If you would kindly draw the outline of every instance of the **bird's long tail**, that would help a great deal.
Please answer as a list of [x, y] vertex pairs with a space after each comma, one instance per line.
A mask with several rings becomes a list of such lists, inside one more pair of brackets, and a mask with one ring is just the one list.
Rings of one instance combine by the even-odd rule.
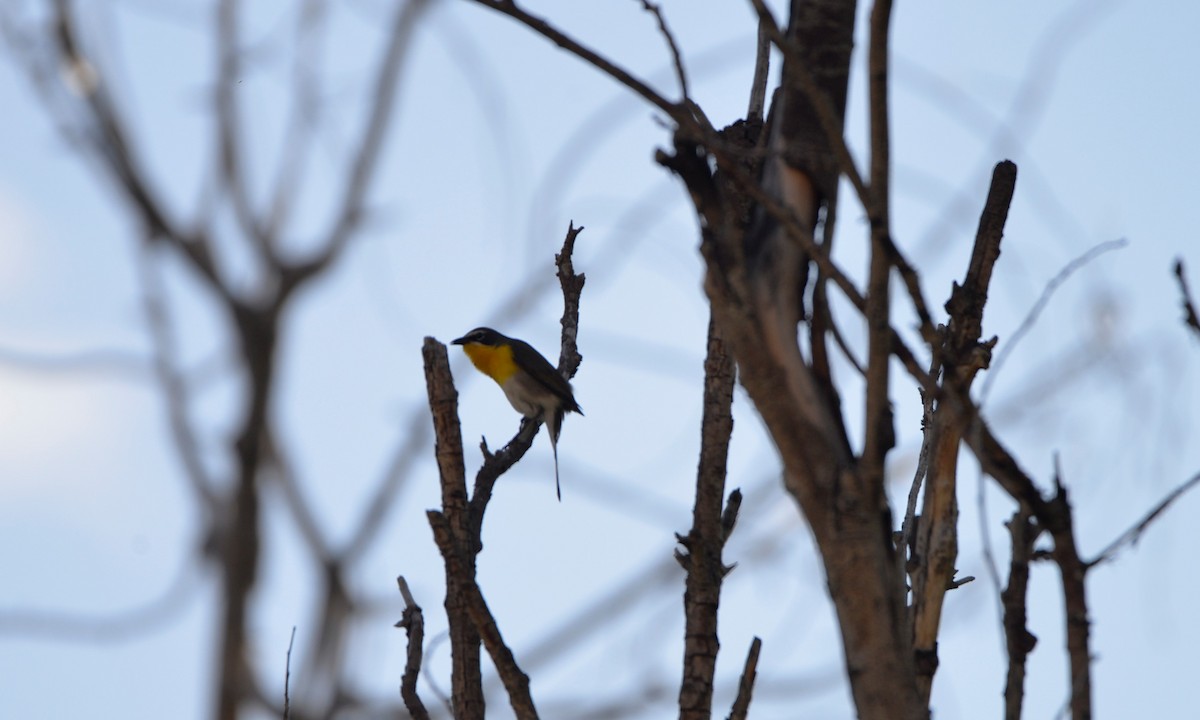
[[562, 422], [565, 412], [561, 407], [557, 411], [550, 414], [545, 418], [549, 437], [552, 447], [552, 451], [554, 459], [556, 488], [557, 498], [561, 503], [561, 488], [559, 478], [559, 474], [557, 452], [557, 440], [562, 426]]
[[561, 502], [561, 488], [559, 478], [559, 474], [557, 454], [556, 443], [552, 434], [551, 436], [552, 452], [554, 457], [556, 489], [557, 497], [558, 501]]

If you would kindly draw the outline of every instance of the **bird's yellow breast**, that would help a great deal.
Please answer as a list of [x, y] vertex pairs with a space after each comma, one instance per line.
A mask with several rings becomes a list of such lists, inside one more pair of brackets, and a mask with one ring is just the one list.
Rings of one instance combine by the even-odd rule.
[[505, 382], [517, 372], [518, 368], [514, 360], [511, 345], [490, 346], [477, 343], [468, 343], [463, 346], [466, 353], [476, 368], [503, 386]]

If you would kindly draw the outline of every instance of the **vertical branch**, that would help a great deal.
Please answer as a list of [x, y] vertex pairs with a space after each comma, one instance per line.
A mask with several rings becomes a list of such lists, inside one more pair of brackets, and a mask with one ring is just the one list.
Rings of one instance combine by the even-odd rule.
[[1056, 469], [1055, 479], [1056, 493], [1049, 503], [1050, 522], [1049, 529], [1054, 541], [1053, 559], [1059, 568], [1062, 582], [1071, 688], [1070, 704], [1072, 720], [1091, 720], [1090, 628], [1085, 585], [1087, 566], [1080, 558], [1074, 537], [1073, 516], [1066, 489], [1062, 484], [1060, 474]]
[[315, 258], [296, 266], [293, 281], [298, 282], [318, 272], [336, 258], [349, 241], [361, 218], [367, 192], [379, 161], [383, 154], [382, 149], [394, 107], [397, 88], [418, 19], [429, 4], [429, 0], [408, 0], [397, 7], [387, 43], [382, 56], [371, 94], [372, 101], [352, 159], [334, 220], [325, 240], [325, 244]]
[[746, 720], [751, 700], [756, 673], [758, 659], [762, 643], [760, 638], [754, 637], [750, 646], [742, 673], [739, 680], [738, 691], [729, 716], [729, 720]]
[[764, 115], [771, 46], [770, 38], [761, 19], [758, 25], [756, 51], [756, 57], [746, 118], [750, 122], [763, 123]]
[[1190, 292], [1186, 277], [1183, 259], [1176, 259], [1174, 266], [1174, 272], [1181, 292], [1181, 304], [1184, 311], [1184, 319], [1185, 325], [1200, 337], [1200, 318]]
[[583, 226], [576, 227], [570, 222], [560, 253], [555, 254], [556, 275], [559, 279], [564, 301], [564, 311], [561, 319], [562, 333], [558, 371], [568, 380], [574, 377], [582, 360], [577, 348], [581, 294], [586, 281], [586, 276], [575, 272], [573, 261], [573, 253], [577, 237], [584, 230]]
[[217, 145], [224, 182], [223, 188], [228, 194], [235, 216], [256, 250], [265, 255], [272, 250], [271, 242], [253, 208], [242, 164], [242, 154], [240, 140], [241, 131], [237, 100], [237, 89], [243, 80], [240, 54], [238, 12], [240, 4], [234, 0], [221, 0], [217, 8], [217, 50], [218, 64], [216, 102]]
[[284, 720], [290, 720], [290, 688], [291, 666], [291, 659], [296, 629], [293, 625], [286, 654], [285, 665], [285, 674], [284, 695], [283, 716]]
[[1001, 595], [1004, 611], [1004, 626], [1008, 659], [1007, 680], [1005, 690], [1005, 720], [1021, 720], [1024, 695], [1024, 683], [1026, 672], [1026, 659], [1038, 640], [1027, 628], [1027, 592], [1029, 577], [1029, 565], [1035, 540], [1040, 531], [1033, 522], [1028, 508], [1021, 506], [1007, 524], [1011, 538], [1011, 549], [1008, 585]]
[[[918, 667], [918, 685], [927, 703], [938, 661], [936, 644], [945, 594], [953, 587], [957, 549], [957, 461], [964, 430], [975, 414], [963, 411], [958, 402], [939, 401], [927, 430], [929, 437], [928, 472], [923, 507], [918, 527], [913, 580], [913, 645]], [[943, 362], [943, 388], [956, 398], [969, 398], [970, 387], [978, 371], [988, 366], [995, 339], [980, 343], [982, 318], [994, 265], [999, 256], [1004, 226], [1015, 188], [1016, 166], [1005, 160], [996, 166], [979, 223], [972, 256], [962, 285], [954, 284], [946, 309], [951, 316], [939, 351]]]
[[429, 720], [429, 715], [416, 690], [422, 662], [424, 630], [423, 610], [415, 601], [403, 576], [397, 576], [397, 583], [405, 605], [401, 620], [396, 623], [396, 627], [405, 628], [408, 638], [406, 663], [401, 683], [400, 693], [405, 706], [413, 720]]
[[[442, 510], [429, 510], [427, 516], [445, 566], [447, 584], [446, 607], [450, 629], [452, 660], [452, 700], [455, 718], [473, 720], [485, 717], [480, 670], [480, 643], [487, 649], [507, 690], [515, 715], [523, 720], [538, 717], [529, 690], [529, 682], [504, 641], [476, 581], [476, 557], [480, 550], [483, 518], [497, 479], [523, 457], [539, 428], [537, 423], [523, 423], [516, 436], [497, 453], [491, 453], [483, 441], [484, 463], [476, 475], [473, 493], [468, 500], [457, 400], [444, 345], [427, 337], [423, 349], [428, 394], [436, 438], [436, 452], [442, 488]], [[575, 240], [583, 228], [571, 224], [556, 262], [564, 296], [563, 336], [559, 370], [566, 378], [572, 377], [583, 359], [577, 348], [580, 297], [586, 277], [575, 273], [572, 258]]]
[[[560, 322], [562, 329], [558, 371], [568, 380], [574, 377], [583, 359], [577, 347], [581, 294], [586, 282], [586, 275], [574, 272], [573, 253], [576, 239], [585, 227], [575, 227], [572, 222], [569, 226], [562, 248], [555, 256], [556, 266], [564, 301], [564, 310]], [[494, 454], [489, 451], [485, 440], [481, 447], [486, 460], [477, 474], [470, 503], [473, 537], [479, 537], [485, 512], [497, 479], [522, 458], [531, 446], [539, 426], [535, 423], [523, 423], [517, 434], [502, 448]]]
[[[474, 578], [474, 559], [456, 548], [446, 515], [436, 510], [428, 510], [427, 514], [436, 542], [443, 556], [448, 575], [456, 575], [460, 577], [461, 602], [469, 619], [488, 651], [509, 695], [511, 705], [518, 720], [537, 720], [538, 716], [530, 694], [528, 677], [518, 666], [510, 649], [505, 645], [497, 625]], [[456, 712], [456, 718], [462, 717]]]
[[876, 0], [870, 20], [869, 71], [871, 155], [870, 178], [870, 204], [867, 209], [871, 224], [871, 249], [866, 312], [868, 335], [868, 353], [866, 369], [865, 429], [861, 468], [864, 490], [878, 504], [885, 504], [882, 487], [886, 454], [895, 443], [890, 398], [890, 376], [891, 336], [889, 287], [891, 262], [887, 248], [890, 243], [889, 186], [890, 160], [887, 97], [888, 33], [891, 5], [890, 0]]
[[[722, 551], [728, 534], [722, 524], [722, 515], [729, 443], [733, 424], [731, 409], [736, 368], [721, 336], [714, 317], [710, 317], [706, 356], [701, 447], [692, 527], [686, 537], [677, 537], [684, 550], [676, 550], [676, 557], [687, 573], [684, 600], [685, 622], [685, 643], [682, 681], [679, 698], [681, 720], [708, 720], [711, 716], [713, 681], [719, 644], [717, 625], [721, 583], [728, 569], [722, 562]], [[731, 516], [730, 529], [736, 516]]]
[[[442, 492], [442, 517], [446, 527], [448, 554], [446, 558], [446, 590], [445, 605], [449, 627], [452, 663], [452, 701], [455, 717], [461, 720], [474, 720], [484, 718], [484, 701], [480, 665], [480, 638], [467, 610], [466, 594], [469, 586], [474, 584], [475, 568], [475, 545], [467, 497], [461, 433], [457, 410], [457, 394], [450, 371], [445, 346], [431, 338], [426, 338], [422, 349], [428, 396], [435, 433], [435, 450]], [[454, 567], [449, 558], [459, 558]]]

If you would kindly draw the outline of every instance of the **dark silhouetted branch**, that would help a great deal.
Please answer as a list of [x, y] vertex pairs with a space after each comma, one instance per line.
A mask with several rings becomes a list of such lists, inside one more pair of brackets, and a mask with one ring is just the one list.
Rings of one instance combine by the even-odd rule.
[[719, 645], [717, 625], [722, 579], [728, 570], [722, 559], [723, 547], [736, 519], [736, 507], [740, 505], [740, 493], [730, 499], [728, 518], [722, 519], [729, 444], [733, 426], [731, 410], [736, 373], [736, 366], [721, 336], [714, 317], [709, 318], [701, 432], [701, 446], [692, 527], [687, 536], [676, 536], [682, 547], [674, 553], [686, 572], [684, 600], [685, 624], [685, 644], [679, 702], [681, 720], [710, 720], [712, 713], [713, 681]]
[[1196, 307], [1191, 295], [1185, 273], [1184, 264], [1182, 259], [1177, 259], [1174, 265], [1174, 273], [1180, 286], [1181, 296], [1181, 301], [1185, 314], [1184, 320], [1187, 326], [1200, 336], [1200, 317], [1198, 317]]
[[437, 544], [445, 562], [448, 576], [455, 576], [459, 579], [454, 583], [461, 593], [461, 601], [473, 627], [477, 632], [492, 659], [509, 695], [510, 703], [518, 720], [534, 720], [538, 717], [530, 695], [528, 676], [520, 669], [511, 651], [504, 642], [497, 625], [474, 578], [474, 561], [457, 547], [446, 515], [436, 510], [428, 510], [427, 515]]
[[290, 683], [291, 669], [290, 665], [296, 629], [294, 625], [291, 631], [288, 648], [286, 653], [283, 716], [284, 720], [289, 720], [291, 707], [290, 700]]
[[682, 105], [670, 102], [644, 82], [627, 71], [559, 30], [546, 21], [523, 10], [512, 0], [475, 0], [476, 3], [510, 17], [526, 26], [536, 33], [553, 42], [561, 48], [591, 65], [601, 72], [628, 88], [661, 110], [679, 124], [689, 123], [689, 115]]
[[429, 715], [415, 688], [420, 674], [423, 654], [424, 622], [422, 609], [415, 601], [403, 576], [397, 576], [397, 583], [405, 605], [401, 620], [396, 623], [396, 627], [404, 628], [408, 637], [405, 669], [401, 680], [400, 693], [405, 706], [413, 720], [428, 720]]
[[1056, 468], [1055, 477], [1056, 493], [1050, 504], [1052, 524], [1048, 526], [1054, 541], [1053, 557], [1061, 572], [1070, 673], [1070, 705], [1072, 720], [1091, 720], [1092, 710], [1090, 627], [1085, 581], [1088, 567], [1080, 558], [1075, 540], [1073, 515], [1066, 488], [1062, 485], [1060, 472]]
[[727, 720], [746, 720], [749, 707], [752, 697], [758, 659], [762, 643], [760, 638], [754, 637], [750, 646], [738, 686], [738, 691], [729, 716]]
[[1007, 524], [1011, 538], [1011, 551], [1008, 584], [1001, 595], [1003, 606], [1003, 621], [1008, 659], [1007, 679], [1005, 689], [1005, 720], [1021, 720], [1024, 696], [1024, 684], [1026, 673], [1026, 658], [1036, 645], [1037, 639], [1027, 628], [1027, 593], [1029, 577], [1029, 565], [1034, 543], [1039, 533], [1037, 526], [1033, 523], [1027, 508], [1021, 506]]
[[686, 103], [690, 101], [689, 86], [685, 67], [679, 47], [672, 32], [667, 25], [660, 6], [648, 0], [641, 0], [644, 9], [649, 12], [655, 17], [659, 30], [668, 46], [672, 59], [672, 65], [679, 83], [682, 100]]

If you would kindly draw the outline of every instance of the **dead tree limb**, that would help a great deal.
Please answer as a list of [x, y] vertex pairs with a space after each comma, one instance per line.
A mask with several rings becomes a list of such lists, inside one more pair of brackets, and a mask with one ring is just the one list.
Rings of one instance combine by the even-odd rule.
[[418, 694], [416, 687], [421, 668], [424, 648], [424, 621], [422, 609], [415, 601], [403, 576], [397, 576], [397, 583], [405, 605], [401, 621], [396, 623], [396, 627], [404, 628], [408, 637], [405, 668], [401, 682], [400, 693], [405, 706], [413, 720], [429, 720], [429, 714]]
[[1035, 540], [1039, 534], [1039, 530], [1031, 518], [1028, 508], [1019, 507], [1007, 524], [1011, 538], [1010, 566], [1007, 586], [1001, 594], [1004, 612], [1003, 617], [1008, 663], [1005, 691], [1005, 720], [1021, 720], [1024, 696], [1024, 684], [1026, 672], [1026, 658], [1036, 645], [1037, 639], [1027, 628], [1027, 592], [1029, 577], [1029, 566]]
[[[713, 682], [719, 645], [717, 624], [722, 580], [729, 569], [723, 564], [722, 551], [736, 517], [736, 508], [727, 521], [722, 519], [729, 443], [733, 424], [731, 409], [736, 373], [736, 367], [720, 335], [714, 320], [709, 318], [700, 454], [692, 528], [686, 536], [676, 536], [683, 549], [677, 549], [675, 556], [686, 571], [684, 601], [685, 623], [685, 646], [679, 700], [681, 720], [707, 720], [711, 717]], [[731, 496], [730, 508], [736, 507]]]
[[1196, 306], [1192, 298], [1187, 281], [1184, 266], [1182, 259], [1177, 259], [1174, 265], [1174, 272], [1181, 291], [1181, 303], [1185, 314], [1184, 323], [1200, 337], [1200, 316], [1198, 316]]
[[739, 679], [738, 692], [732, 707], [728, 720], [746, 720], [755, 682], [758, 659], [762, 643], [760, 638], [754, 637], [750, 646], [742, 673]]
[[471, 514], [468, 503], [461, 432], [457, 409], [457, 395], [448, 363], [446, 347], [432, 338], [425, 338], [423, 353], [428, 395], [435, 433], [435, 450], [442, 493], [442, 510], [439, 514], [445, 524], [447, 538], [443, 549], [445, 563], [446, 586], [445, 607], [448, 619], [452, 664], [451, 694], [455, 717], [461, 720], [483, 719], [485, 713], [480, 664], [480, 637], [467, 611], [466, 598], [469, 586], [474, 584], [477, 537], [472, 531]]
[[[924, 702], [928, 703], [938, 662], [937, 642], [944, 599], [954, 580], [958, 536], [957, 469], [960, 445], [966, 421], [955, 402], [938, 402], [926, 432], [929, 451], [924, 501], [916, 536], [915, 569], [913, 576], [913, 645], [920, 689]], [[937, 350], [941, 359], [942, 385], [957, 397], [969, 397], [970, 387], [978, 371], [988, 366], [995, 340], [980, 342], [983, 314], [994, 265], [999, 256], [1003, 229], [1015, 188], [1017, 168], [1006, 160], [995, 167], [988, 196], [981, 215], [973, 252], [962, 285], [954, 284], [946, 309], [950, 316], [942, 344]]]
[[[480, 444], [485, 459], [475, 478], [473, 492], [468, 496], [465, 475], [465, 465], [457, 407], [457, 395], [447, 360], [446, 345], [426, 337], [423, 350], [427, 388], [436, 441], [435, 448], [442, 491], [442, 510], [429, 510], [427, 516], [444, 563], [447, 585], [445, 605], [449, 622], [452, 659], [452, 704], [456, 719], [481, 720], [485, 713], [480, 667], [480, 644], [486, 647], [503, 680], [512, 705], [519, 718], [537, 718], [527, 678], [504, 642], [476, 581], [476, 557], [482, 549], [482, 522], [497, 480], [527, 453], [540, 426], [537, 422], [523, 422], [517, 434], [500, 450], [492, 454], [485, 440]], [[574, 242], [582, 229], [571, 224], [556, 262], [564, 296], [563, 334], [559, 370], [569, 380], [583, 361], [577, 349], [580, 297], [586, 277], [575, 273], [572, 260]]]

